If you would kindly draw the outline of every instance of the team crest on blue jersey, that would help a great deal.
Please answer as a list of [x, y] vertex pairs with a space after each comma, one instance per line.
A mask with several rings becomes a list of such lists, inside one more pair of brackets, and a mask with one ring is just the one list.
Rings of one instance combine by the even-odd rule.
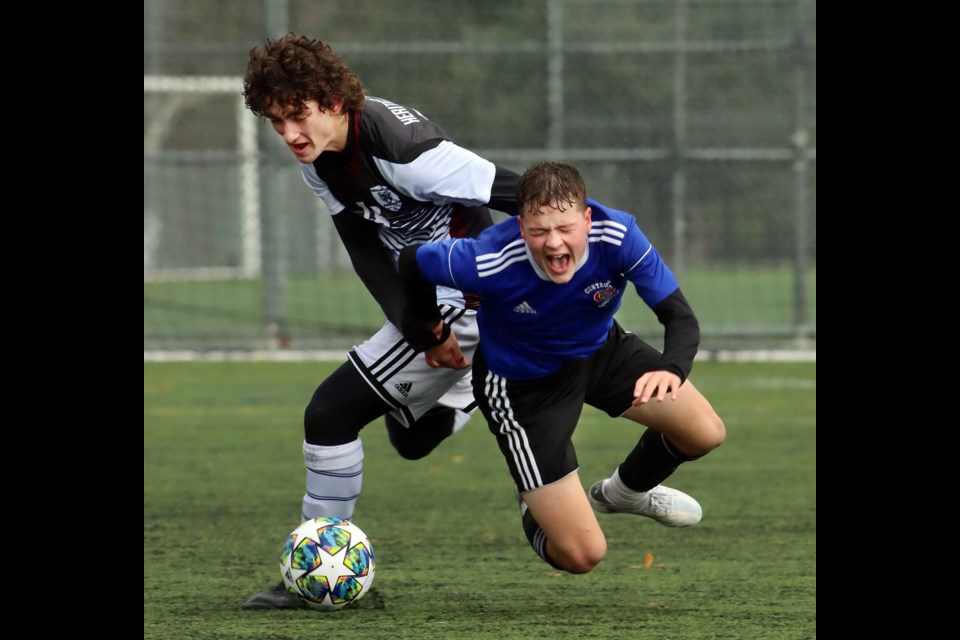
[[399, 196], [387, 187], [381, 185], [373, 187], [370, 190], [373, 197], [385, 208], [395, 212], [400, 210], [402, 202]]
[[597, 283], [587, 288], [587, 293], [592, 293], [593, 300], [597, 303], [599, 308], [603, 308], [619, 295], [619, 290], [608, 282], [604, 283]]

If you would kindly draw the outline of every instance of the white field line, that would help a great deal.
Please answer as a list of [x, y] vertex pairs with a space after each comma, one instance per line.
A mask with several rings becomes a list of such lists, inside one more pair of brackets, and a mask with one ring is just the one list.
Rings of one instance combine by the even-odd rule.
[[[336, 362], [345, 360], [347, 352], [336, 350], [277, 350], [209, 351], [181, 350], [144, 351], [144, 362], [308, 362], [331, 361]], [[697, 353], [697, 360], [702, 361], [741, 362], [816, 362], [816, 350], [722, 350], [710, 351], [704, 350]]]

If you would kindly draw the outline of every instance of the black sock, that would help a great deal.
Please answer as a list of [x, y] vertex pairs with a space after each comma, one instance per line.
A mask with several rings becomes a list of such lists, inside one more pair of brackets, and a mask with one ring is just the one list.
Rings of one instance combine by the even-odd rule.
[[633, 450], [619, 467], [619, 476], [624, 485], [631, 490], [645, 492], [658, 485], [673, 473], [681, 463], [699, 458], [701, 456], [689, 456], [681, 452], [661, 434], [651, 429], [647, 429]]
[[556, 564], [554, 560], [549, 555], [547, 551], [546, 544], [547, 540], [545, 535], [537, 523], [528, 509], [525, 509], [522, 518], [523, 528], [527, 538], [535, 552], [546, 562], [551, 566], [559, 570], [564, 570]]

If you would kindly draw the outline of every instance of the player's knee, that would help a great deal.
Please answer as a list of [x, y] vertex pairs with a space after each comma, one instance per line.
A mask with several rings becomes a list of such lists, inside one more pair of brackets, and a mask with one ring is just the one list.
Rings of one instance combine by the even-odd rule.
[[704, 434], [704, 446], [708, 447], [708, 451], [717, 448], [724, 442], [726, 435], [725, 425], [720, 417], [715, 412], [705, 420], [705, 425], [703, 430]]
[[715, 412], [711, 411], [708, 414], [701, 417], [694, 435], [689, 443], [690, 448], [697, 449], [692, 454], [698, 456], [705, 455], [722, 444], [726, 436], [725, 426], [721, 418]]
[[579, 535], [568, 540], [547, 540], [549, 555], [561, 568], [571, 573], [589, 573], [607, 556], [607, 540], [602, 531], [598, 530], [595, 535]]
[[454, 425], [455, 413], [453, 409], [445, 408], [441, 410], [433, 410], [424, 415], [410, 428], [405, 427], [401, 422], [391, 415], [386, 415], [386, 424], [390, 442], [401, 457], [408, 460], [418, 460], [424, 458], [452, 433]]
[[587, 543], [568, 547], [555, 547], [550, 550], [551, 555], [557, 564], [564, 568], [568, 572], [574, 574], [582, 574], [589, 573], [605, 558], [607, 547], [605, 539], [602, 535], [600, 537]]
[[304, 437], [307, 443], [322, 446], [333, 446], [353, 441], [357, 438], [360, 429], [336, 414], [338, 413], [331, 409], [331, 405], [315, 396], [304, 410]]
[[427, 456], [433, 449], [433, 447], [428, 448], [423, 446], [411, 446], [402, 444], [400, 445], [394, 444], [395, 449], [401, 457], [407, 460], [414, 461], [419, 460]]
[[389, 440], [391, 444], [401, 457], [408, 460], [419, 460], [428, 454], [430, 450], [428, 447], [411, 433], [410, 429], [406, 428], [402, 423], [391, 415], [386, 415], [385, 419]]

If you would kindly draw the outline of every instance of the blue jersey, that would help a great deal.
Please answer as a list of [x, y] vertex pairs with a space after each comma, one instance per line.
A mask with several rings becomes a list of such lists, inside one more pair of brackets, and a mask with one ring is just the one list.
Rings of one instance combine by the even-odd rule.
[[480, 302], [478, 317], [482, 351], [491, 371], [508, 379], [525, 380], [540, 378], [554, 372], [570, 358], [586, 358], [600, 348], [613, 324], [613, 316], [620, 306], [628, 281], [632, 282], [645, 303], [652, 307], [678, 289], [677, 281], [656, 250], [638, 227], [633, 215], [587, 200], [593, 214], [587, 249], [570, 281], [562, 284], [553, 283], [534, 262], [520, 234], [518, 219], [511, 218], [485, 230], [475, 239], [451, 239], [421, 246], [416, 253], [417, 263], [426, 280], [479, 295]]

